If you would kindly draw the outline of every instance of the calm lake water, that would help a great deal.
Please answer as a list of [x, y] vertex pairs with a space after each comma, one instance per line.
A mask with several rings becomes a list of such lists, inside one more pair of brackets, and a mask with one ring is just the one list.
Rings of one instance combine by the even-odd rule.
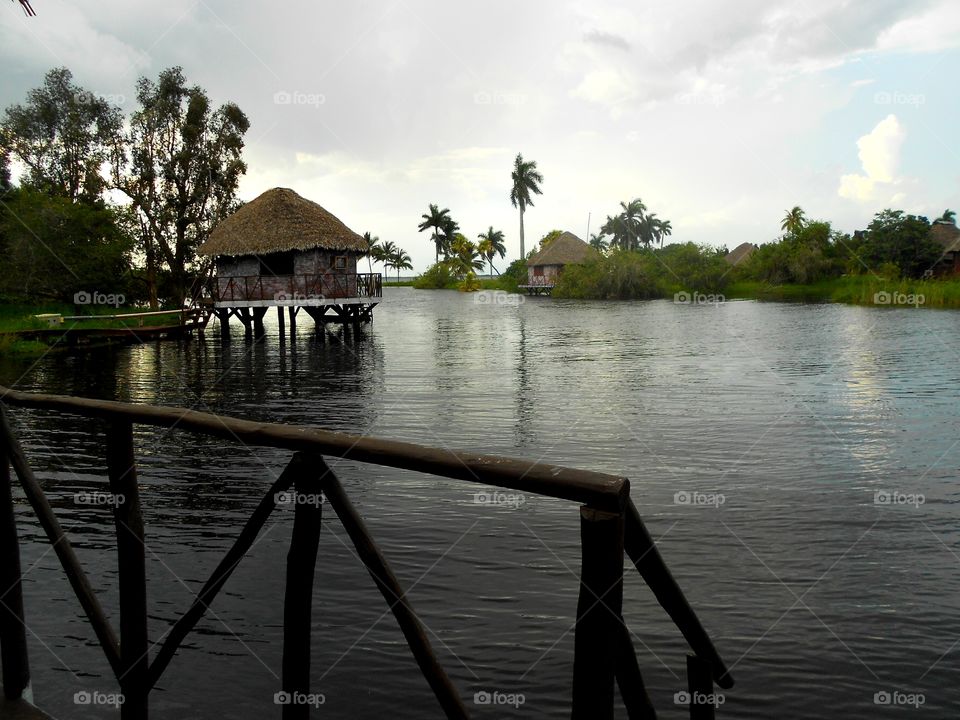
[[[523, 457], [627, 475], [645, 523], [738, 682], [726, 695], [720, 718], [956, 717], [960, 704], [960, 495], [956, 482], [960, 460], [960, 312], [738, 302], [700, 307], [665, 302], [611, 303], [530, 299], [521, 305], [477, 303], [474, 295], [391, 288], [361, 338], [331, 331], [323, 344], [303, 313], [296, 342], [279, 343], [273, 314], [264, 344], [246, 344], [238, 332], [225, 348], [214, 331], [206, 339], [48, 357], [36, 364], [0, 361], [0, 382], [22, 389], [191, 407], [251, 419], [311, 425], [438, 446]], [[339, 461], [335, 467], [428, 627], [442, 661], [478, 717], [568, 718], [579, 566], [579, 520], [575, 504], [531, 497], [517, 507], [475, 504], [473, 484]], [[159, 639], [190, 602], [289, 455], [140, 427], [136, 436], [147, 530], [151, 639]], [[280, 509], [152, 694], [152, 718], [280, 716], [272, 697], [279, 688], [284, 568], [293, 512]], [[314, 692], [324, 693], [323, 718], [421, 718], [441, 715], [392, 618], [332, 512], [326, 512], [316, 578], [313, 666]], [[117, 717], [112, 709], [76, 708], [74, 692], [116, 691], [109, 669], [48, 545], [20, 496], [20, 524], [34, 688], [38, 704], [59, 717]], [[14, 409], [15, 425], [93, 583], [116, 621], [117, 580], [112, 517], [108, 509], [76, 505], [75, 492], [105, 488], [104, 451], [98, 423]], [[663, 719], [686, 717], [672, 696], [685, 687], [685, 643], [636, 572], [626, 574], [624, 611], [654, 703]], [[473, 694], [482, 691], [523, 694], [521, 708], [473, 706]], [[876, 693], [924, 695], [921, 708], [875, 704]], [[682, 503], [694, 493], [715, 494], [715, 504]]]

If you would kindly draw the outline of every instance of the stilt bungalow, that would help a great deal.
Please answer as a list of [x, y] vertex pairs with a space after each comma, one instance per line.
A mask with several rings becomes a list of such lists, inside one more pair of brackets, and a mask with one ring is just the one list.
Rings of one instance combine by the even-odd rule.
[[545, 248], [541, 250], [527, 261], [528, 274], [527, 283], [517, 286], [531, 295], [549, 295], [566, 265], [583, 263], [597, 253], [594, 248], [572, 233], [565, 231]]
[[284, 324], [283, 310], [287, 308], [292, 326], [300, 308], [304, 309], [318, 324], [329, 322], [353, 323], [370, 322], [373, 309], [382, 299], [382, 279], [380, 273], [357, 273], [357, 260], [369, 251], [365, 240], [321, 206], [286, 188], [275, 188], [262, 194], [219, 223], [198, 250], [199, 254], [214, 257], [215, 272], [208, 301], [220, 321], [222, 333], [229, 334], [229, 317], [236, 316], [249, 333], [252, 327], [262, 335], [262, 320], [269, 307], [276, 307], [282, 332]]

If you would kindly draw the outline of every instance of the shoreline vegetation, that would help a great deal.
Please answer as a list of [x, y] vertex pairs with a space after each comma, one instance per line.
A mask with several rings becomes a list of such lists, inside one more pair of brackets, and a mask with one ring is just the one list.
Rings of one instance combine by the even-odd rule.
[[[829, 302], [858, 305], [905, 307], [960, 308], [960, 275], [956, 274], [960, 237], [951, 209], [933, 221], [889, 208], [877, 213], [867, 228], [850, 235], [834, 230], [829, 221], [808, 221], [798, 205], [787, 212], [780, 229], [784, 232], [774, 241], [758, 247], [746, 243], [731, 254], [727, 249], [681, 242], [655, 248], [656, 233], [643, 233], [645, 205], [636, 200], [621, 204], [625, 212], [610, 219], [590, 243], [597, 253], [584, 263], [565, 266], [552, 291], [553, 298], [620, 300], [670, 299], [680, 304], [713, 304], [731, 299], [785, 302]], [[476, 281], [469, 264], [452, 252], [410, 283], [417, 289], [501, 290], [514, 293], [527, 277], [526, 260], [517, 260], [497, 279]], [[541, 249], [561, 232], [555, 229], [541, 239]], [[639, 231], [633, 237], [631, 226]]]

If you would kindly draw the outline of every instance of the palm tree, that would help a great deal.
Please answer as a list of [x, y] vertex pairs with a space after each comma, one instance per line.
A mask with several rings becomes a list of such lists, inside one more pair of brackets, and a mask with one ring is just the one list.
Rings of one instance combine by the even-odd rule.
[[467, 272], [475, 270], [482, 270], [484, 266], [484, 261], [477, 249], [477, 246], [460, 233], [457, 233], [451, 243], [451, 255], [449, 262], [453, 270], [458, 277], [464, 276]]
[[524, 161], [522, 155], [518, 153], [511, 176], [512, 182], [510, 197], [513, 206], [519, 208], [520, 218], [520, 258], [525, 258], [523, 217], [527, 206], [534, 206], [531, 197], [531, 192], [538, 195], [543, 193], [538, 185], [543, 182], [543, 175], [537, 171], [535, 161]]
[[640, 198], [636, 198], [627, 202], [620, 202], [622, 210], [620, 216], [627, 245], [626, 249], [632, 250], [636, 248], [641, 240], [646, 245], [650, 240], [649, 235], [644, 233], [645, 212], [647, 208]]
[[433, 228], [434, 230], [431, 240], [435, 243], [435, 262], [439, 262], [439, 255], [442, 248], [443, 238], [442, 232], [445, 224], [450, 220], [449, 209], [445, 208], [441, 211], [436, 204], [430, 204], [428, 213], [422, 214], [423, 222], [419, 224], [418, 228], [420, 232]]
[[792, 235], [796, 235], [805, 226], [805, 215], [803, 210], [799, 206], [795, 206], [787, 212], [782, 221], [781, 228], [784, 231]]
[[396, 250], [395, 244], [391, 241], [385, 241], [376, 245], [375, 245], [371, 252], [374, 260], [380, 262], [384, 265], [384, 273], [388, 265], [388, 261], [390, 257]]
[[492, 260], [495, 254], [501, 258], [505, 257], [506, 250], [504, 242], [504, 235], [502, 231], [495, 231], [491, 225], [486, 233], [481, 233], [477, 236], [480, 241], [477, 248], [481, 256], [486, 259], [489, 264], [491, 272], [496, 269], [492, 264]]
[[375, 251], [379, 246], [379, 238], [373, 235], [369, 232], [365, 232], [363, 238], [367, 245], [367, 250], [366, 254], [368, 261], [368, 270], [371, 275], [372, 273], [372, 266], [371, 259], [380, 259], [376, 255]]
[[448, 216], [444, 220], [441, 227], [441, 232], [439, 246], [446, 258], [451, 254], [452, 248], [452, 244], [460, 228], [458, 223]]
[[953, 210], [948, 209], [944, 211], [941, 217], [935, 221], [948, 224], [955, 224], [956, 214]]
[[610, 247], [605, 235], [601, 232], [600, 234], [592, 234], [589, 241], [589, 245], [602, 254]]
[[662, 248], [664, 237], [672, 236], [672, 228], [671, 221], [667, 220], [663, 221], [658, 221], [657, 231], [657, 235], [660, 245], [661, 250]]
[[397, 270], [397, 282], [399, 285], [400, 279], [400, 270], [412, 270], [413, 268], [411, 261], [411, 257], [402, 248], [395, 248], [395, 250], [390, 254], [389, 261], [390, 266]]

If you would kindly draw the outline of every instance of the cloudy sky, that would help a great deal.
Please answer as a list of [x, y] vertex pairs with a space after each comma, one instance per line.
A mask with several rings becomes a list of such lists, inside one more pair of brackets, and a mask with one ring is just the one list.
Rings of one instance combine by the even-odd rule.
[[84, 88], [113, 98], [130, 112], [137, 78], [177, 64], [217, 102], [236, 101], [251, 119], [241, 196], [245, 201], [274, 186], [287, 186], [323, 205], [357, 232], [370, 231], [410, 251], [419, 272], [433, 259], [432, 245], [415, 227], [431, 201], [449, 209], [471, 239], [491, 225], [506, 232], [509, 260], [519, 254], [517, 211], [509, 204], [509, 173], [515, 154], [535, 160], [545, 177], [544, 194], [526, 216], [528, 243], [555, 227], [586, 237], [588, 218], [593, 232], [621, 200], [637, 197], [674, 226], [673, 240], [730, 246], [774, 239], [786, 209], [795, 205], [847, 232], [865, 226], [876, 211], [889, 206], [936, 217], [947, 207], [960, 209], [960, 103], [955, 86], [960, 66], [960, 9], [953, 0], [773, 0], [637, 2], [535, 0], [471, 4], [414, 0], [338, 3], [253, 3], [246, 0], [169, 0], [153, 3], [112, 0], [32, 0], [39, 16], [27, 19], [15, 2], [0, 5], [1, 105], [19, 102], [52, 66], [68, 66]]

